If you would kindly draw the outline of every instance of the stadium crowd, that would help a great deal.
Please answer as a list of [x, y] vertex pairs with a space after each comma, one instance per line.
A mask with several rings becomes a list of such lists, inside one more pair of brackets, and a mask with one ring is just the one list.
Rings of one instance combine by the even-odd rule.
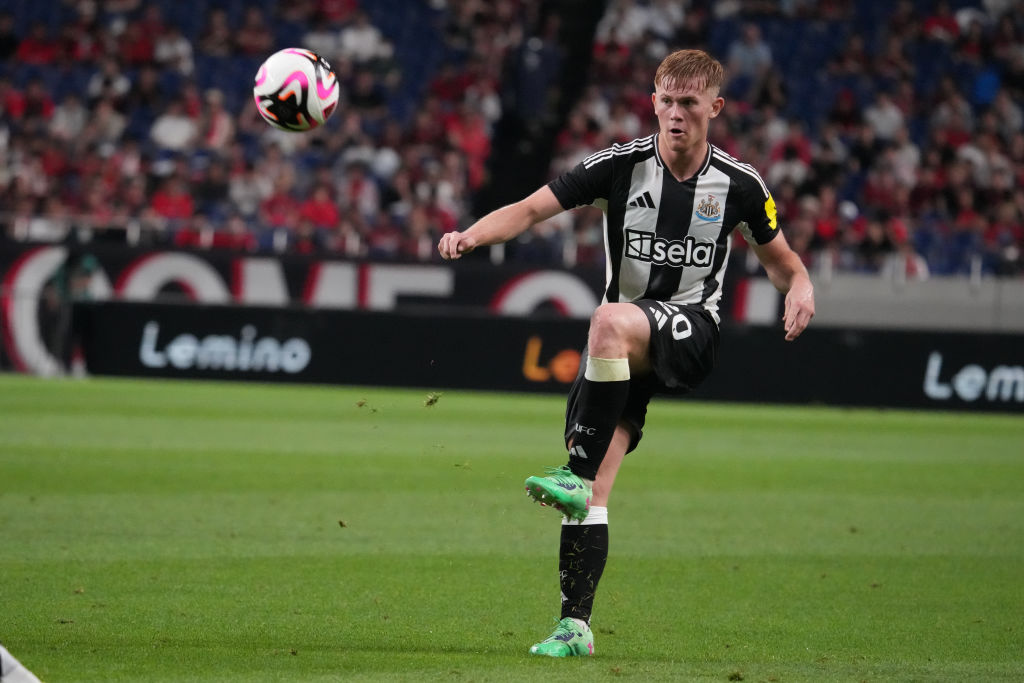
[[[63, 0], [0, 15], [0, 221], [8, 238], [18, 240], [116, 240], [206, 248], [332, 253], [386, 259], [435, 260], [438, 235], [471, 222], [472, 195], [486, 184], [492, 137], [502, 111], [509, 61], [533, 40], [558, 61], [557, 22], [541, 21], [540, 3], [527, 0], [290, 0], [281, 2], [96, 0]], [[596, 34], [586, 87], [556, 139], [552, 176], [597, 150], [653, 131], [649, 75], [669, 49], [703, 47], [724, 61], [730, 74], [725, 111], [712, 127], [712, 142], [759, 168], [772, 190], [789, 239], [812, 267], [887, 273], [909, 278], [972, 272], [1015, 274], [1024, 268], [1024, 1], [859, 3], [849, 0], [721, 1], [611, 0]], [[344, 87], [339, 113], [319, 130], [302, 135], [275, 131], [258, 117], [248, 92], [255, 69], [269, 52], [297, 43], [326, 55]], [[603, 258], [599, 212], [581, 208], [531, 234], [533, 247], [509, 251], [509, 258], [588, 264]]]

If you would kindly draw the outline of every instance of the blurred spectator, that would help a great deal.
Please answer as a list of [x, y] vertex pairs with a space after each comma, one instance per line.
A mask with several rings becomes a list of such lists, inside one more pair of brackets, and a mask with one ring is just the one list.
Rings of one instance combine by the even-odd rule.
[[557, 95], [557, 85], [563, 64], [563, 52], [558, 35], [560, 24], [557, 15], [551, 15], [545, 22], [536, 35], [532, 35], [521, 44], [509, 77], [514, 81], [509, 85], [514, 89], [515, 95], [516, 113], [527, 126], [538, 126], [546, 114], [548, 105]]
[[916, 71], [914, 65], [905, 53], [906, 44], [905, 39], [897, 35], [890, 35], [886, 40], [884, 49], [874, 60], [872, 67], [873, 72], [880, 80], [882, 87], [893, 85], [898, 82], [913, 77]]
[[258, 57], [269, 55], [273, 44], [273, 36], [268, 26], [262, 9], [255, 6], [249, 6], [244, 9], [242, 24], [235, 33], [235, 47], [241, 55]]
[[340, 203], [345, 207], [351, 210], [365, 220], [370, 222], [377, 215], [380, 205], [380, 199], [379, 190], [375, 181], [367, 172], [365, 164], [358, 162], [349, 165], [343, 174], [338, 186]]
[[359, 4], [359, 0], [315, 0], [316, 5], [315, 16], [325, 21], [331, 25], [340, 25], [348, 22], [358, 10]]
[[1011, 96], [1007, 90], [1003, 89], [998, 92], [992, 104], [991, 110], [996, 119], [999, 134], [1005, 140], [1009, 140], [1024, 129], [1024, 110]]
[[699, 10], [695, 7], [691, 7], [685, 14], [683, 22], [678, 28], [673, 42], [677, 45], [695, 49], [707, 49], [706, 41], [708, 33], [706, 12]]
[[872, 218], [867, 221], [864, 234], [857, 249], [859, 269], [868, 272], [880, 272], [888, 257], [896, 250], [886, 231], [883, 221], [877, 218]]
[[154, 56], [154, 41], [158, 34], [149, 32], [150, 27], [144, 27], [142, 22], [133, 20], [127, 22], [118, 40], [118, 53], [121, 63], [129, 67], [137, 67], [152, 63]]
[[102, 10], [116, 20], [120, 20], [139, 9], [143, 0], [103, 0], [102, 5]]
[[95, 106], [99, 101], [105, 101], [120, 109], [124, 106], [125, 99], [131, 88], [131, 80], [123, 73], [120, 62], [115, 57], [108, 57], [101, 62], [100, 67], [90, 78], [86, 86], [86, 91], [91, 105]]
[[465, 96], [468, 89], [473, 83], [471, 73], [453, 62], [444, 62], [428, 86], [430, 94], [447, 103], [456, 103], [461, 101]]
[[653, 0], [647, 14], [647, 30], [661, 40], [668, 43], [672, 41], [684, 24], [687, 13], [683, 4], [675, 0]]
[[231, 212], [229, 204], [230, 179], [226, 164], [221, 158], [213, 157], [205, 166], [198, 171], [191, 189], [198, 211], [210, 216], [211, 220], [220, 221]]
[[172, 24], [156, 38], [153, 57], [157, 65], [161, 68], [184, 77], [191, 77], [194, 72], [194, 61], [192, 44], [185, 36], [177, 25]]
[[985, 60], [989, 59], [991, 55], [991, 45], [987, 44], [982, 23], [978, 20], [972, 20], [955, 41], [954, 52], [955, 57], [964, 62], [968, 62], [974, 65], [979, 65]]
[[38, 79], [33, 79], [28, 83], [24, 92], [23, 108], [25, 123], [23, 133], [35, 135], [43, 134], [54, 112], [54, 103], [44, 82]]
[[482, 114], [467, 103], [460, 107], [455, 115], [448, 119], [445, 125], [448, 143], [463, 153], [466, 163], [470, 190], [479, 189], [484, 180], [486, 162], [490, 154], [490, 138], [487, 123]]
[[929, 39], [951, 44], [956, 41], [960, 33], [960, 28], [951, 9], [950, 3], [946, 0], [939, 0], [935, 6], [934, 12], [924, 20], [923, 29], [923, 35]]
[[[645, 36], [651, 25], [652, 17], [648, 5], [624, 0], [612, 0], [597, 28], [596, 35], [597, 41], [603, 43], [615, 42], [628, 45], [639, 43]], [[669, 25], [665, 30], [672, 30]], [[670, 18], [675, 15], [669, 14]]]
[[159, 216], [167, 220], [173, 225], [180, 225], [183, 221], [192, 217], [195, 211], [194, 200], [185, 182], [177, 176], [170, 176], [163, 181], [154, 193], [149, 207]]
[[205, 92], [205, 106], [202, 113], [199, 133], [201, 137], [203, 148], [219, 153], [225, 152], [234, 139], [235, 126], [234, 118], [224, 105], [224, 93], [218, 89], [212, 88]]
[[202, 30], [198, 42], [199, 52], [207, 56], [226, 57], [234, 53], [234, 33], [230, 25], [227, 12], [223, 8], [215, 7], [209, 10], [206, 19], [206, 24]]
[[626, 143], [640, 136], [642, 129], [640, 118], [629, 108], [627, 102], [622, 99], [616, 99], [611, 106], [606, 124], [602, 127], [607, 140], [613, 143]]
[[371, 258], [390, 260], [397, 258], [402, 252], [405, 237], [400, 226], [386, 213], [381, 213], [375, 216], [375, 220], [370, 221], [371, 227], [366, 236], [367, 256]]
[[1022, 28], [1014, 20], [1012, 14], [1006, 13], [999, 17], [994, 30], [988, 41], [991, 46], [991, 53], [994, 61], [1001, 69], [1005, 69], [1013, 60], [1014, 55], [1021, 53], [1022, 35]]
[[79, 96], [73, 91], [68, 91], [64, 96], [61, 102], [55, 106], [53, 115], [49, 123], [49, 133], [56, 140], [69, 143], [77, 141], [85, 127], [90, 113], [83, 104]]
[[887, 43], [894, 38], [904, 45], [918, 38], [923, 26], [923, 20], [919, 16], [913, 0], [899, 0], [887, 18], [886, 28]]
[[999, 204], [993, 220], [986, 230], [984, 237], [984, 248], [993, 269], [997, 273], [1003, 275], [1018, 274], [1023, 263], [1022, 258], [1022, 249], [1024, 249], [1024, 222], [1021, 211], [1012, 201], [1004, 201]]
[[252, 231], [243, 217], [237, 214], [232, 214], [227, 220], [223, 231], [214, 237], [214, 246], [231, 249], [239, 249], [249, 251], [254, 250], [257, 245]]
[[247, 161], [245, 167], [240, 171], [233, 174], [229, 181], [229, 197], [233, 205], [242, 217], [250, 219], [256, 216], [262, 202], [273, 193], [273, 183], [270, 177], [256, 173], [254, 165]]
[[301, 203], [299, 210], [300, 218], [308, 221], [313, 227], [328, 230], [334, 229], [338, 225], [340, 216], [337, 205], [332, 197], [331, 188], [323, 184], [318, 184], [312, 191], [309, 197]]
[[437, 258], [436, 244], [441, 235], [437, 225], [432, 219], [431, 213], [424, 204], [417, 204], [412, 209], [406, 219], [406, 236], [399, 248], [400, 253], [411, 260], [426, 261]]
[[730, 82], [726, 92], [742, 100], [749, 100], [768, 71], [773, 68], [773, 59], [771, 49], [762, 38], [760, 29], [757, 24], [749, 23], [742, 27], [741, 36], [730, 44], [726, 61]]
[[389, 49], [379, 29], [371, 23], [369, 17], [365, 12], [360, 11], [354, 14], [353, 20], [341, 30], [339, 38], [339, 53], [342, 57], [351, 59], [358, 64], [364, 64], [380, 57], [388, 55]]
[[120, 142], [127, 125], [126, 117], [116, 110], [112, 102], [108, 100], [100, 100], [95, 105], [91, 116], [86, 125], [79, 142], [84, 145], [93, 145], [98, 146], [115, 145]]
[[199, 131], [195, 120], [186, 113], [184, 101], [180, 98], [175, 98], [168, 105], [166, 110], [155, 119], [150, 130], [150, 137], [152, 141], [159, 149], [180, 152], [187, 150], [194, 145], [199, 136]]
[[327, 236], [323, 230], [319, 229], [308, 219], [300, 216], [292, 232], [288, 237], [288, 246], [291, 251], [302, 254], [312, 254], [326, 249], [328, 242]]
[[116, 39], [109, 27], [96, 24], [94, 15], [80, 7], [78, 19], [64, 25], [61, 30], [60, 37], [60, 50], [63, 61], [68, 62], [92, 65], [99, 62], [109, 51], [113, 53]]
[[6, 61], [15, 55], [20, 41], [17, 36], [14, 29], [14, 16], [9, 12], [0, 12], [0, 61]]
[[904, 128], [905, 124], [903, 113], [894, 103], [889, 93], [884, 90], [878, 90], [875, 94], [875, 99], [864, 111], [864, 120], [872, 129], [876, 138], [884, 142], [892, 140], [900, 129]]
[[333, 66], [340, 52], [339, 48], [340, 42], [339, 31], [331, 26], [325, 18], [318, 18], [310, 27], [308, 31], [302, 36], [302, 45], [328, 60]]
[[908, 129], [904, 126], [897, 130], [895, 136], [891, 141], [890, 151], [886, 155], [886, 161], [891, 164], [895, 178], [904, 187], [913, 188], [916, 184], [921, 162], [921, 153], [919, 147], [911, 138]]
[[71, 228], [71, 217], [67, 207], [58, 196], [50, 196], [45, 198], [38, 212], [32, 211], [30, 216], [26, 216], [27, 222], [24, 227], [25, 231], [24, 236], [20, 238], [32, 241], [57, 242], [62, 241], [66, 238]]
[[133, 12], [133, 16], [139, 16], [138, 23], [142, 31], [151, 41], [155, 40], [164, 34], [167, 30], [168, 26], [164, 19], [162, 5], [158, 3], [147, 2], [141, 10], [141, 17], [138, 11]]
[[163, 90], [159, 72], [153, 65], [146, 65], [139, 69], [134, 81], [124, 99], [124, 111], [133, 117], [146, 120], [151, 122], [167, 100], [167, 95]]
[[299, 203], [292, 193], [293, 180], [287, 177], [276, 179], [272, 193], [261, 202], [259, 208], [259, 217], [262, 224], [271, 228], [281, 228], [290, 229], [296, 227], [299, 214]]
[[799, 156], [795, 148], [788, 144], [784, 149], [781, 158], [771, 164], [764, 179], [774, 187], [789, 183], [795, 187], [799, 187], [809, 178], [810, 168]]
[[838, 183], [850, 153], [838, 127], [830, 123], [824, 123], [821, 130], [814, 140], [811, 151], [811, 166], [815, 178], [825, 185], [830, 185]]
[[360, 68], [356, 71], [354, 83], [352, 82], [348, 92], [348, 106], [359, 113], [364, 124], [374, 129], [378, 129], [387, 113], [387, 97], [380, 83], [371, 72]]
[[403, 131], [401, 125], [394, 121], [387, 121], [379, 137], [379, 143], [373, 150], [369, 158], [370, 169], [373, 175], [386, 183], [391, 181], [396, 173], [402, 168], [401, 152]]
[[832, 59], [829, 64], [829, 73], [834, 77], [846, 79], [859, 76], [870, 71], [872, 59], [867, 52], [863, 36], [854, 33], [847, 38], [842, 48]]
[[19, 44], [15, 52], [15, 57], [20, 63], [32, 65], [48, 65], [55, 62], [59, 54], [59, 46], [57, 40], [50, 35], [47, 25], [39, 20], [31, 24], [28, 34]]
[[848, 135], [859, 128], [863, 120], [863, 114], [853, 91], [847, 88], [843, 88], [837, 93], [836, 98], [827, 116], [827, 121], [837, 126], [843, 134]]

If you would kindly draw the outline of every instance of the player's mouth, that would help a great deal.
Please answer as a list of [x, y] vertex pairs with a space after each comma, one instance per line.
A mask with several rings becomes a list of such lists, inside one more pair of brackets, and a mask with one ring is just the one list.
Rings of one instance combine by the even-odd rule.
[[686, 133], [683, 129], [676, 127], [672, 127], [667, 130], [673, 136], [680, 136]]

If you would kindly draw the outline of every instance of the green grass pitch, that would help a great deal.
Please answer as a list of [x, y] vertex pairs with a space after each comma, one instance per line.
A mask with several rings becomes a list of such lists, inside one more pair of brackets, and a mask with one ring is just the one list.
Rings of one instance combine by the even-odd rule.
[[663, 400], [651, 406], [646, 439], [623, 467], [610, 507], [612, 552], [594, 615], [597, 657], [566, 660], [531, 658], [525, 650], [550, 631], [558, 614], [556, 514], [527, 501], [522, 479], [561, 462], [562, 397], [444, 391], [432, 406], [426, 390], [110, 380], [47, 380], [5, 375], [0, 378], [0, 641], [45, 681], [323, 681], [350, 680], [530, 681], [636, 680], [729, 681], [1024, 681], [1024, 419], [1012, 416], [715, 404]]

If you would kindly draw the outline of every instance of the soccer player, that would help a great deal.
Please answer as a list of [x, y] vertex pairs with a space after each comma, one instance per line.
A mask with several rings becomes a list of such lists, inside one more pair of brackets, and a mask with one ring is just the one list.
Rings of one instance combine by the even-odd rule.
[[778, 228], [774, 200], [757, 171], [707, 142], [709, 123], [725, 106], [719, 93], [724, 77], [723, 65], [702, 50], [680, 50], [667, 56], [656, 71], [652, 99], [659, 132], [596, 153], [524, 199], [489, 213], [464, 231], [444, 234], [437, 245], [444, 259], [456, 259], [478, 247], [505, 242], [562, 211], [591, 204], [603, 209], [608, 278], [602, 304], [593, 312], [579, 374], [568, 396], [565, 426], [568, 465], [526, 479], [527, 495], [563, 514], [559, 559], [562, 617], [552, 636], [530, 647], [530, 653], [557, 657], [593, 654], [593, 635], [589, 625], [595, 594], [608, 554], [608, 501], [620, 464], [641, 439], [648, 401], [657, 393], [686, 392], [697, 386], [715, 366], [719, 338], [719, 303], [732, 230], [739, 230], [754, 251], [774, 286], [785, 294], [783, 324], [786, 341], [798, 338], [814, 314], [813, 287], [806, 269]]

